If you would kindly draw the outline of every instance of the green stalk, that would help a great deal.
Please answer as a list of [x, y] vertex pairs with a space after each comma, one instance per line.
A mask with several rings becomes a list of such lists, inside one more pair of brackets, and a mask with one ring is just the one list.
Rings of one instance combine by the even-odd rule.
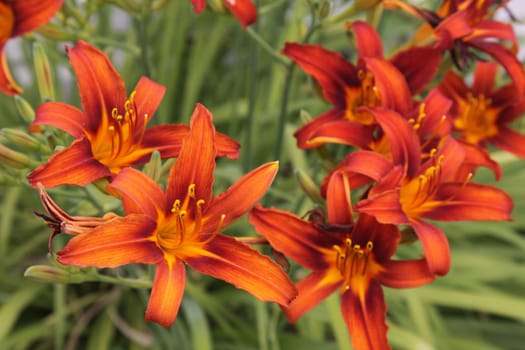
[[14, 216], [16, 212], [16, 205], [20, 196], [22, 188], [20, 187], [12, 187], [5, 190], [4, 195], [5, 195], [3, 200], [4, 202], [0, 214], [0, 253], [4, 257], [8, 250], [9, 238], [12, 228]]
[[334, 293], [325, 300], [325, 304], [328, 310], [330, 321], [338, 346], [338, 350], [352, 350], [350, 343], [349, 335], [345, 324], [342, 318], [341, 313], [341, 306], [340, 299], [338, 293]]
[[270, 350], [269, 345], [267, 334], [268, 326], [268, 316], [266, 308], [266, 304], [263, 302], [258, 300], [254, 300], [255, 305], [256, 317], [257, 331], [259, 346], [259, 350]]
[[272, 47], [269, 43], [265, 40], [256, 32], [250, 27], [249, 27], [247, 28], [246, 29], [246, 33], [254, 40], [258, 43], [261, 48], [265, 51], [279, 63], [283, 64], [284, 65], [288, 65], [289, 61]]
[[54, 332], [54, 343], [55, 349], [64, 349], [64, 342], [66, 331], [66, 315], [65, 311], [66, 299], [66, 285], [61, 283], [57, 283], [53, 285], [54, 313], [56, 315], [57, 319], [55, 327], [53, 328]]

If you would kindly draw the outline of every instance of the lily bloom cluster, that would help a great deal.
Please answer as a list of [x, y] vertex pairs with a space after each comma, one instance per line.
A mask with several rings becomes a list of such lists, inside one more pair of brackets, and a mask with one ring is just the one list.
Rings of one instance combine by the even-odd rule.
[[[131, 263], [156, 264], [155, 276], [145, 318], [168, 327], [174, 322], [182, 299], [186, 277], [186, 264], [198, 271], [229, 282], [261, 299], [286, 305], [296, 296], [296, 290], [281, 267], [262, 254], [237, 240], [221, 233], [224, 228], [250, 209], [266, 192], [278, 170], [278, 162], [267, 163], [247, 174], [219, 196], [212, 196], [213, 176], [216, 156], [237, 157], [239, 144], [214, 130], [211, 114], [203, 105], [197, 104], [189, 125], [161, 125], [147, 129], [146, 125], [162, 99], [164, 88], [146, 78], [142, 78], [128, 99], [122, 79], [103, 52], [80, 40], [76, 46], [68, 50], [71, 63], [77, 76], [84, 112], [64, 103], [50, 102], [40, 105], [33, 126], [50, 125], [62, 129], [76, 138], [70, 146], [56, 153], [43, 165], [34, 170], [28, 177], [31, 184], [40, 188], [40, 197], [48, 215], [42, 215], [54, 231], [49, 244], [58, 231], [75, 236], [57, 254], [57, 262], [83, 267], [113, 268]], [[85, 217], [71, 216], [57, 205], [48, 195], [44, 188], [67, 184], [84, 185], [103, 178], [109, 181], [105, 191], [123, 200], [124, 216], [108, 213], [101, 217]], [[165, 191], [145, 174], [131, 167], [144, 164], [155, 149], [164, 158], [178, 158], [170, 170]]]
[[[514, 48], [517, 44], [511, 27], [488, 18], [500, 3], [488, 1], [445, 1], [437, 15], [396, 0], [385, 0], [385, 6], [400, 7], [408, 12], [432, 21], [418, 32], [418, 36], [427, 35], [435, 41], [432, 45], [410, 47], [387, 59], [384, 55], [380, 36], [368, 23], [357, 21], [346, 25], [357, 47], [357, 64], [349, 63], [343, 56], [318, 45], [287, 43], [282, 52], [313, 78], [332, 108], [313, 119], [296, 131], [297, 145], [303, 149], [312, 149], [328, 144], [348, 145], [354, 149], [325, 177], [320, 191], [326, 200], [326, 211], [317, 208], [305, 219], [286, 211], [258, 206], [251, 211], [249, 220], [274, 248], [313, 272], [296, 284], [299, 294], [284, 311], [290, 321], [294, 322], [329, 295], [338, 290], [342, 299], [341, 310], [355, 349], [388, 349], [385, 303], [381, 286], [404, 288], [421, 286], [449, 272], [451, 261], [448, 239], [442, 229], [429, 221], [509, 221], [514, 202], [506, 193], [492, 186], [475, 183], [472, 178], [479, 167], [489, 167], [499, 179], [502, 169], [491, 157], [486, 147], [490, 144], [524, 158], [525, 136], [513, 130], [510, 123], [524, 112], [525, 71], [511, 50], [493, 39], [508, 40]], [[446, 71], [444, 79], [433, 87], [429, 85], [448, 51], [459, 69], [475, 63], [474, 80], [469, 85], [462, 74], [453, 69]], [[418, 239], [422, 248], [422, 258], [414, 260], [392, 259], [400, 242], [411, 240], [411, 236]], [[483, 51], [493, 57], [497, 62], [471, 62], [470, 48]], [[501, 64], [512, 82], [503, 86], [497, 86], [496, 72]], [[445, 24], [453, 20], [457, 25]]]

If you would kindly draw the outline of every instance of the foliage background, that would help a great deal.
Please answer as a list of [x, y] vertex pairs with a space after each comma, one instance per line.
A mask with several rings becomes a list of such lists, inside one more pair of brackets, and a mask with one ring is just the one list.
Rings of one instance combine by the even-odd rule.
[[[242, 142], [241, 157], [238, 161], [220, 160], [216, 174], [216, 190], [225, 188], [245, 172], [267, 161], [280, 159], [280, 174], [264, 202], [303, 215], [314, 206], [298, 186], [294, 173], [299, 168], [319, 183], [327, 171], [327, 161], [321, 161], [314, 151], [298, 151], [292, 134], [302, 123], [301, 115], [316, 115], [328, 108], [305, 73], [276, 59], [253, 38], [260, 36], [277, 52], [288, 41], [302, 41], [309, 34], [309, 41], [343, 53], [354, 62], [355, 53], [341, 23], [324, 27], [311, 33], [312, 9], [307, 1], [259, 0], [259, 21], [246, 31], [229, 15], [208, 10], [195, 16], [189, 1], [170, 0], [158, 11], [146, 11], [148, 1], [139, 1], [136, 13], [130, 13], [113, 4], [120, 1], [66, 1], [65, 8], [52, 25], [10, 44], [8, 55], [16, 77], [25, 89], [23, 96], [35, 109], [42, 101], [34, 78], [32, 47], [35, 40], [42, 44], [52, 63], [55, 78], [56, 100], [79, 105], [76, 83], [63, 48], [81, 38], [107, 51], [130, 90], [143, 74], [167, 87], [167, 93], [153, 121], [157, 123], [188, 122], [195, 102], [201, 102], [212, 111], [217, 129]], [[351, 349], [347, 332], [341, 317], [337, 296], [333, 296], [293, 325], [289, 325], [277, 306], [258, 302], [247, 294], [219, 281], [191, 272], [180, 314], [170, 330], [144, 322], [144, 312], [149, 290], [132, 288], [98, 281], [79, 284], [47, 284], [24, 277], [25, 268], [37, 264], [54, 264], [47, 254], [47, 241], [51, 230], [31, 212], [41, 209], [37, 192], [23, 181], [30, 169], [20, 169], [3, 178], [0, 198], [0, 349], [187, 349], [204, 350]], [[522, 162], [502, 152], [495, 155], [504, 168], [503, 180], [494, 184], [509, 193], [516, 203], [511, 223], [449, 223], [442, 225], [450, 240], [452, 252], [452, 271], [428, 286], [411, 290], [386, 290], [390, 341], [394, 349], [477, 349], [481, 350], [522, 349], [525, 342], [525, 186], [525, 169]], [[72, 214], [101, 215], [101, 210], [116, 210], [118, 204], [91, 187], [85, 191], [69, 188], [50, 192]], [[405, 43], [419, 22], [399, 13], [384, 12], [377, 27], [382, 36], [387, 56]], [[26, 128], [11, 98], [0, 96], [0, 127]], [[101, 271], [105, 274], [139, 278], [151, 276], [152, 271], [136, 266], [128, 266], [115, 271]], [[245, 220], [227, 230], [236, 235], [250, 236], [256, 234]], [[399, 257], [412, 256], [418, 248], [416, 244], [400, 250]], [[492, 174], [480, 171], [477, 181], [495, 183]], [[305, 273], [292, 265], [291, 276], [298, 277]], [[56, 249], [63, 246], [66, 238], [60, 236], [55, 242]], [[426, 6], [435, 8], [439, 2], [427, 0]], [[30, 154], [40, 162], [48, 155]], [[347, 2], [336, 2], [336, 6], [345, 7]], [[49, 129], [59, 139], [65, 136]]]

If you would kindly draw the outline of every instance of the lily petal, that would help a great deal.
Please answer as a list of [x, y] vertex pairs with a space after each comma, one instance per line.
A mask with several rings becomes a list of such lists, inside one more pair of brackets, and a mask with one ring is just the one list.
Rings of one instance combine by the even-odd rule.
[[0, 45], [0, 91], [5, 94], [10, 96], [15, 95], [22, 93], [23, 89], [17, 85], [12, 76], [9, 69], [7, 59], [4, 51], [4, 47]]
[[12, 35], [13, 37], [18, 36], [31, 31], [45, 24], [53, 17], [63, 4], [63, 0], [16, 0], [10, 2], [14, 12], [16, 20]]
[[250, 25], [254, 23], [257, 19], [257, 8], [251, 0], [223, 0], [224, 3], [241, 24], [245, 28]]
[[161, 102], [166, 90], [164, 86], [157, 83], [145, 77], [141, 77], [135, 88], [135, 99], [137, 115], [137, 122], [136, 133], [141, 135], [143, 133], [143, 129], [156, 111]]
[[383, 51], [381, 38], [375, 29], [371, 25], [366, 22], [362, 21], [355, 21], [348, 26], [348, 29], [351, 29], [354, 33], [357, 48], [358, 56], [359, 58], [372, 57], [383, 59]]
[[325, 99], [334, 105], [344, 108], [346, 103], [345, 87], [360, 86], [360, 82], [357, 75], [357, 69], [342, 56], [338, 53], [326, 50], [321, 45], [306, 45], [291, 43], [286, 43], [285, 47], [281, 52], [291, 59], [301, 67], [305, 72], [313, 77], [320, 85]]
[[166, 193], [167, 201], [167, 210], [169, 210], [176, 199], [183, 200], [186, 196], [190, 185], [195, 185], [195, 198], [199, 200], [204, 200], [203, 209], [209, 204], [212, 194], [213, 176], [209, 176], [214, 173], [216, 152], [215, 143], [215, 128], [212, 122], [212, 115], [203, 105], [197, 104], [192, 116], [188, 135], [184, 138], [179, 157], [174, 165], [171, 169], [168, 181]]
[[[249, 210], [259, 201], [269, 188], [278, 171], [278, 162], [269, 162], [253, 170], [234, 183], [230, 188], [213, 199], [204, 214], [205, 218], [205, 225], [216, 225], [216, 220], [225, 214], [222, 224], [223, 228]], [[210, 227], [211, 230], [216, 229], [216, 227]]]
[[46, 102], [38, 107], [35, 114], [35, 119], [32, 125], [48, 125], [62, 130], [68, 133], [74, 137], [78, 138], [85, 134], [85, 129], [89, 121], [87, 121], [84, 113], [76, 107], [60, 102]]
[[447, 183], [440, 186], [436, 198], [442, 202], [423, 215], [427, 218], [443, 221], [496, 221], [511, 220], [510, 213], [513, 207], [513, 203], [512, 199], [508, 194], [501, 190], [492, 186], [472, 183]]
[[406, 170], [407, 177], [413, 177], [419, 169], [421, 158], [421, 147], [418, 135], [410, 124], [402, 116], [395, 112], [386, 108], [376, 107], [369, 110], [374, 116], [382, 128], [390, 144], [391, 153], [394, 165], [402, 165]]
[[301, 317], [316, 306], [330, 295], [340, 288], [343, 280], [342, 276], [337, 272], [329, 270], [322, 271], [315, 271], [300, 281], [296, 284], [298, 295], [290, 304], [287, 308], [282, 309], [290, 323], [294, 323]]
[[[178, 157], [182, 144], [182, 139], [189, 133], [189, 126], [182, 124], [163, 124], [150, 127], [145, 131], [142, 144], [146, 148], [158, 150], [161, 154], [161, 158], [173, 158]], [[223, 133], [216, 132], [216, 139], [215, 137], [217, 156], [222, 157], [224, 156], [230, 159], [237, 159], [239, 156], [239, 152], [240, 144]]]
[[341, 311], [351, 337], [352, 344], [355, 349], [384, 350], [390, 349], [387, 337], [386, 312], [386, 305], [382, 289], [377, 281], [372, 280], [362, 301], [357, 295], [352, 294], [352, 291], [346, 292], [342, 297]]
[[364, 59], [366, 66], [374, 75], [375, 86], [377, 87], [381, 101], [381, 105], [404, 115], [407, 114], [412, 106], [412, 99], [410, 90], [404, 76], [402, 75], [392, 63], [381, 59], [370, 57]]
[[[432, 80], [437, 72], [441, 61], [442, 55], [440, 51], [430, 46], [426, 46], [424, 47], [412, 47], [406, 50], [401, 51], [391, 58], [390, 61], [402, 74], [404, 76], [412, 95], [415, 95], [422, 91]], [[418, 62], [418, 64], [414, 64], [414, 62]]]
[[393, 288], [412, 288], [421, 286], [430, 283], [435, 279], [435, 275], [429, 270], [428, 264], [425, 259], [419, 259], [417, 260], [409, 260], [405, 261], [393, 260], [383, 263], [385, 270], [382, 274], [378, 276], [378, 281], [384, 285]]
[[168, 262], [163, 260], [156, 265], [156, 271], [151, 293], [148, 304], [145, 317], [146, 321], [156, 322], [167, 328], [171, 326], [175, 320], [183, 297], [186, 280], [186, 270], [184, 264], [179, 261]]
[[267, 256], [263, 255], [231, 237], [220, 234], [214, 237], [207, 245], [201, 256], [187, 258], [186, 262], [194, 269], [200, 272], [228, 282], [264, 301], [272, 301], [284, 305], [288, 305], [292, 299], [296, 296], [297, 292], [290, 280], [280, 266], [270, 260]]
[[69, 147], [54, 154], [50, 157], [47, 163], [41, 165], [28, 175], [28, 179], [31, 186], [36, 187], [37, 183], [41, 182], [44, 187], [53, 187], [65, 184], [83, 186], [88, 184], [97, 179], [112, 175], [108, 169], [93, 158], [89, 142], [84, 137], [73, 142]]
[[473, 46], [482, 51], [485, 52], [491, 56], [503, 66], [512, 80], [516, 91], [517, 99], [521, 99], [525, 94], [525, 72], [522, 64], [521, 63], [512, 52], [500, 44], [492, 42], [480, 42], [477, 41], [473, 42], [469, 42], [469, 45]]
[[258, 233], [267, 239], [272, 247], [281, 252], [285, 252], [288, 257], [305, 267], [312, 270], [317, 270], [329, 267], [329, 263], [324, 256], [325, 252], [334, 245], [340, 243], [340, 238], [336, 235], [329, 235], [322, 231], [317, 229], [310, 223], [289, 212], [271, 208], [267, 209], [260, 206], [255, 206], [250, 212], [248, 218], [249, 222], [253, 225]]
[[[316, 133], [318, 129], [323, 129], [325, 124], [336, 121], [344, 120], [345, 116], [345, 112], [344, 109], [334, 108], [320, 115], [311, 121], [299, 128], [294, 134], [297, 140], [297, 146], [302, 149], [309, 149], [314, 148], [320, 145], [316, 142], [312, 142], [312, 134]], [[349, 136], [347, 133], [345, 137]], [[333, 128], [329, 131], [332, 132]]]
[[410, 224], [414, 230], [420, 241], [429, 267], [430, 272], [439, 275], [446, 275], [450, 268], [450, 250], [447, 238], [443, 232], [438, 228], [422, 221], [418, 220], [412, 220]]
[[87, 129], [95, 133], [101, 123], [101, 118], [110, 118], [110, 113], [114, 107], [122, 108], [126, 99], [126, 91], [124, 82], [107, 57], [103, 52], [87, 43], [83, 41], [79, 41], [73, 48], [68, 48], [68, 54], [70, 58], [70, 62], [78, 79], [79, 92], [81, 97], [82, 104], [86, 113]]
[[145, 214], [153, 220], [157, 219], [159, 212], [163, 211], [166, 205], [164, 194], [159, 185], [142, 172], [132, 168], [124, 168], [119, 173], [107, 187], [108, 192], [115, 196], [122, 197], [123, 201], [124, 210], [126, 214]]
[[359, 148], [368, 148], [373, 141], [373, 129], [359, 123], [343, 119], [324, 123], [310, 133], [309, 138], [307, 141], [308, 148], [317, 147], [326, 143], [332, 143], [341, 144], [358, 147]]
[[499, 125], [499, 135], [495, 137], [490, 139], [491, 143], [495, 146], [513, 154], [521, 158], [525, 158], [525, 135], [524, 135], [513, 130], [504, 125]]
[[156, 223], [144, 215], [133, 214], [122, 218], [116, 218], [105, 224], [83, 233], [74, 236], [62, 250], [57, 253], [57, 259], [60, 263], [82, 267], [94, 266], [100, 268], [112, 268], [132, 263], [139, 263], [150, 264], [157, 263], [163, 256], [161, 251], [151, 239]]
[[350, 188], [347, 176], [342, 172], [335, 172], [331, 177], [328, 184], [326, 197], [327, 199], [327, 207], [328, 221], [330, 224], [341, 225], [348, 225], [349, 227], [348, 231], [351, 231], [351, 225], [353, 225], [353, 220], [352, 205], [350, 195]]

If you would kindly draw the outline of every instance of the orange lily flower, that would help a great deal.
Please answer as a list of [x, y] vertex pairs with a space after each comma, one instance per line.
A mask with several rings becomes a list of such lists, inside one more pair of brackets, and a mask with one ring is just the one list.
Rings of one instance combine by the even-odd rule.
[[[282, 53], [290, 58], [317, 81], [321, 88], [324, 98], [333, 105], [332, 109], [322, 114], [296, 131], [295, 135], [299, 147], [305, 149], [317, 147], [325, 143], [338, 143], [367, 149], [373, 141], [375, 121], [369, 110], [363, 107], [371, 108], [382, 107], [403, 114], [408, 113], [413, 104], [411, 96], [414, 92], [421, 90], [432, 77], [437, 67], [436, 55], [432, 50], [421, 48], [400, 53], [388, 61], [384, 59], [381, 40], [375, 29], [365, 22], [355, 21], [349, 27], [355, 36], [359, 62], [355, 66], [338, 53], [327, 50], [318, 45], [306, 45], [287, 43]], [[414, 57], [420, 62], [425, 62], [428, 64], [414, 65]]]
[[13, 79], [9, 70], [5, 53], [4, 48], [8, 40], [11, 38], [17, 37], [32, 31], [46, 24], [56, 13], [62, 5], [63, 0], [0, 0], [0, 91], [5, 94], [10, 95], [20, 94], [22, 90]]
[[[257, 9], [254, 3], [250, 0], [223, 0], [224, 5], [228, 8], [233, 15], [241, 24], [245, 28], [250, 25], [254, 23], [257, 19]], [[194, 7], [195, 12], [198, 13], [202, 12], [206, 7], [206, 0], [191, 0]]]
[[451, 112], [455, 131], [459, 134], [459, 138], [465, 142], [482, 148], [489, 143], [523, 158], [525, 157], [525, 136], [510, 128], [509, 125], [525, 112], [525, 99], [521, 99], [520, 103], [516, 104], [516, 90], [513, 84], [508, 84], [499, 88], [495, 88], [497, 65], [490, 62], [481, 62], [477, 64], [472, 85], [469, 88], [460, 76], [452, 72], [448, 72], [439, 87], [442, 92], [454, 102]]
[[[445, 0], [439, 9], [434, 12], [411, 5], [399, 0], [383, 0], [386, 7], [402, 9], [408, 13], [421, 18], [428, 23], [415, 34], [415, 43], [426, 42], [430, 39], [434, 41], [433, 46], [442, 52], [448, 50], [453, 61], [459, 69], [463, 69], [469, 65], [471, 59], [480, 59], [472, 50], [484, 52], [502, 65], [512, 79], [517, 90], [519, 98], [525, 94], [525, 70], [515, 55], [517, 48], [517, 40], [512, 25], [491, 19], [496, 10], [504, 6], [507, 1], [489, 0]], [[510, 47], [503, 45], [500, 40], [510, 43]]]
[[299, 294], [284, 311], [290, 322], [294, 322], [331, 294], [339, 290], [342, 298], [341, 311], [356, 350], [369, 349], [388, 349], [386, 317], [386, 305], [381, 285], [396, 288], [407, 288], [420, 286], [431, 282], [434, 278], [424, 259], [401, 261], [391, 259], [400, 241], [400, 233], [396, 226], [378, 223], [372, 216], [361, 213], [354, 224], [350, 198], [349, 182], [344, 172], [335, 172], [329, 181], [327, 193], [327, 224], [318, 220], [307, 221], [291, 213], [271, 208], [267, 209], [257, 206], [250, 213], [249, 222], [256, 227], [257, 232], [265, 237], [275, 249], [281, 252], [312, 272], [296, 284]]
[[[59, 102], [46, 102], [37, 109], [33, 128], [42, 125], [49, 125], [63, 130], [75, 137], [75, 141], [67, 148], [58, 152], [49, 158], [48, 162], [35, 169], [28, 177], [30, 184], [35, 187], [40, 182], [45, 188], [66, 184], [83, 186], [103, 177], [112, 177], [125, 167], [145, 164], [154, 150], [158, 150], [163, 158], [177, 157], [183, 136], [189, 131], [186, 125], [159, 125], [146, 128], [161, 101], [165, 91], [164, 87], [144, 77], [140, 79], [134, 91], [126, 99], [126, 91], [123, 80], [104, 53], [86, 42], [79, 41], [76, 46], [68, 50], [70, 60], [77, 77], [84, 112], [73, 106]], [[218, 156], [238, 157], [239, 144], [222, 134], [217, 135]]]
[[57, 259], [60, 263], [84, 267], [113, 268], [131, 263], [156, 264], [156, 271], [151, 294], [146, 313], [146, 319], [168, 327], [174, 322], [182, 299], [186, 275], [186, 264], [198, 271], [229, 282], [261, 299], [286, 305], [296, 296], [296, 290], [282, 269], [268, 258], [232, 237], [219, 233], [222, 229], [250, 209], [266, 192], [278, 170], [277, 162], [267, 163], [247, 174], [222, 194], [212, 198], [213, 174], [217, 154], [214, 141], [216, 134], [209, 111], [198, 104], [191, 120], [190, 131], [183, 141], [179, 157], [170, 172], [166, 192], [147, 176], [133, 168], [124, 168], [108, 187], [108, 191], [122, 197], [126, 216], [111, 219], [100, 225], [75, 235], [62, 250], [57, 253]]
[[510, 216], [513, 206], [513, 200], [504, 192], [491, 186], [472, 183], [469, 175], [466, 179], [458, 180], [457, 173], [465, 160], [465, 151], [460, 144], [451, 138], [447, 138], [440, 148], [431, 153], [429, 158], [423, 163], [419, 162], [412, 166], [414, 176], [406, 176], [408, 166], [397, 165], [388, 169], [384, 161], [378, 161], [377, 156], [373, 158], [363, 153], [344, 169], [364, 174], [378, 182], [370, 189], [366, 198], [355, 204], [355, 210], [374, 216], [379, 222], [393, 224], [411, 226], [420, 240], [431, 271], [440, 275], [446, 274], [450, 267], [450, 253], [446, 236], [440, 229], [424, 221], [423, 219], [450, 221], [474, 220], [479, 221], [496, 221], [511, 220]]

